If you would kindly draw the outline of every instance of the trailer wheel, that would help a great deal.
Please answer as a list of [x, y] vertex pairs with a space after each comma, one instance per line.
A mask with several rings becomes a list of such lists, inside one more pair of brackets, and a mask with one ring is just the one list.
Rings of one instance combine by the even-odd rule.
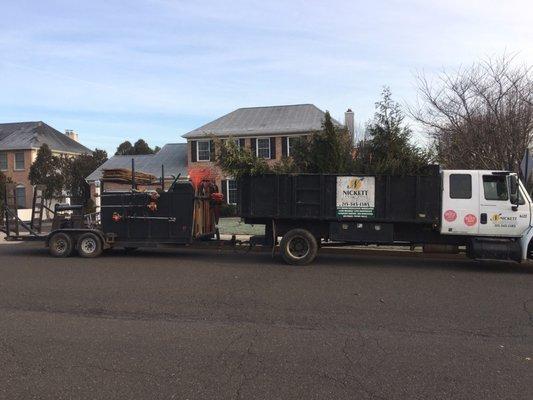
[[63, 233], [56, 233], [50, 238], [49, 243], [49, 252], [52, 256], [57, 257], [67, 257], [71, 255], [73, 250], [73, 246], [71, 237], [67, 234]]
[[280, 245], [282, 257], [288, 264], [297, 265], [304, 265], [308, 264], [314, 260], [318, 251], [318, 246], [316, 238], [308, 231], [304, 229], [293, 229], [286, 233], [282, 238]]
[[102, 252], [103, 247], [100, 238], [96, 235], [92, 233], [85, 233], [79, 237], [77, 244], [77, 249], [80, 256], [87, 258], [91, 258], [98, 257]]

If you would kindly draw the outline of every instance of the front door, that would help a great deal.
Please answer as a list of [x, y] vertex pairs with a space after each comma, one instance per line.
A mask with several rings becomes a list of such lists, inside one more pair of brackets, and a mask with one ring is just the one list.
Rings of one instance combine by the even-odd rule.
[[522, 188], [520, 188], [521, 192], [519, 204], [514, 206], [511, 201], [510, 184], [510, 179], [509, 175], [479, 171], [479, 201], [480, 205], [479, 224], [479, 235], [486, 236], [504, 236], [519, 237], [529, 228], [530, 218], [530, 211], [529, 206]]
[[442, 198], [441, 233], [451, 235], [477, 235], [479, 224], [479, 187], [478, 180], [479, 176], [477, 171], [461, 170], [444, 170], [442, 174], [443, 183], [442, 181], [443, 191]]

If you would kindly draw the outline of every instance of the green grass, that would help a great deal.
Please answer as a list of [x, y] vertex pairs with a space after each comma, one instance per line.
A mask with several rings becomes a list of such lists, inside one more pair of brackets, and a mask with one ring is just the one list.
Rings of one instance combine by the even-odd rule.
[[230, 218], [221, 218], [218, 225], [220, 233], [221, 234], [254, 235], [264, 235], [264, 225], [249, 225], [241, 222], [240, 218], [228, 217]]

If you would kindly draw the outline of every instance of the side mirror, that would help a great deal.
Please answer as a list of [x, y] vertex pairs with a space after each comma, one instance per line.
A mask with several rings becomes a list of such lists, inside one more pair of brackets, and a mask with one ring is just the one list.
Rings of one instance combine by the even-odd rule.
[[519, 188], [518, 179], [516, 175], [510, 175], [510, 199], [512, 204], [516, 206], [520, 205], [519, 204]]

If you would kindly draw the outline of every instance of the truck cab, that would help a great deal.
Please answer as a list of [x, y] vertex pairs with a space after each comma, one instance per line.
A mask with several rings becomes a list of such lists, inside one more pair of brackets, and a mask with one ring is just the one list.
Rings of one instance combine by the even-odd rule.
[[514, 243], [513, 248], [520, 243], [520, 259], [526, 259], [528, 246], [532, 236], [531, 221], [531, 199], [524, 186], [515, 173], [504, 171], [476, 170], [442, 170], [442, 210], [440, 231], [442, 235], [455, 235], [476, 237], [478, 243], [499, 243]]

